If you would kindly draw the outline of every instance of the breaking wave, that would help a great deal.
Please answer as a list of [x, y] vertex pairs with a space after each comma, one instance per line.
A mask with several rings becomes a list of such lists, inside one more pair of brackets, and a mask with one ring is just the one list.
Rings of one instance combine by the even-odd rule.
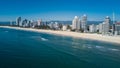
[[40, 36], [31, 36], [31, 38], [32, 38], [43, 41], [47, 41], [49, 40]]
[[119, 49], [115, 49], [109, 48], [109, 50], [114, 51], [120, 51]]
[[42, 41], [47, 41], [49, 40], [45, 38], [41, 38]]

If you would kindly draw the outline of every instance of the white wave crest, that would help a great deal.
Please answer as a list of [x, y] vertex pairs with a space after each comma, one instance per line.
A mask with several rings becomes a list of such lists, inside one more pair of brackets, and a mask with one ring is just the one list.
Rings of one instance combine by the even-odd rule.
[[49, 40], [45, 38], [41, 38], [42, 41], [47, 41]]
[[102, 46], [94, 46], [99, 49], [105, 48]]
[[109, 50], [114, 51], [120, 51], [119, 49], [115, 49], [109, 48]]

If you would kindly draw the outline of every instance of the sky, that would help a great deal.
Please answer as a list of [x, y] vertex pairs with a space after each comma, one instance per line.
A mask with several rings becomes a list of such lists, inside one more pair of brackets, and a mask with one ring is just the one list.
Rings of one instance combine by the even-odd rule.
[[23, 20], [24, 19], [26, 18], [30, 20], [32, 19], [33, 20], [41, 19], [47, 21], [53, 20], [57, 20], [66, 21], [71, 20], [75, 17], [73, 16], [79, 16], [81, 18], [82, 15], [85, 14], [88, 16], [88, 20], [93, 21], [100, 21], [105, 20], [103, 19], [107, 16], [110, 16], [112, 20], [112, 14], [114, 11], [115, 15], [116, 18], [115, 19], [120, 21], [120, 0], [0, 0], [0, 21], [12, 21], [16, 20], [17, 17], [21, 16]]

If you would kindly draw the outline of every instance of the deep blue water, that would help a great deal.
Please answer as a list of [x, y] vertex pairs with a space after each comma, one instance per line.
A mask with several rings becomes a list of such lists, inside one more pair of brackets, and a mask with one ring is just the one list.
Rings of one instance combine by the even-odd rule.
[[92, 40], [78, 39], [70, 37], [60, 36], [48, 34], [42, 33], [38, 33], [34, 32], [17, 30], [11, 29], [0, 28], [0, 68], [120, 68], [120, 44], [117, 44], [102, 42]]

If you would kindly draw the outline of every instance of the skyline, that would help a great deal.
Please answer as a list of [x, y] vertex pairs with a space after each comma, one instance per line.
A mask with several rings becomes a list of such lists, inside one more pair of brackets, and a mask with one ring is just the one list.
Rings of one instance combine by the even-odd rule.
[[71, 20], [75, 17], [73, 16], [77, 16], [81, 17], [84, 13], [85, 14], [88, 16], [88, 20], [91, 21], [103, 21], [106, 16], [110, 16], [111, 20], [112, 18], [112, 14], [114, 11], [116, 18], [117, 19], [115, 20], [120, 21], [120, 8], [118, 7], [120, 2], [119, 0], [113, 1], [115, 0], [98, 0], [100, 1], [92, 0], [69, 0], [71, 1], [67, 0], [28, 0], [30, 1], [26, 0], [1, 0], [0, 3], [0, 4], [4, 6], [0, 6], [0, 21], [9, 21], [13, 20], [13, 22], [16, 18], [17, 17], [21, 16], [23, 18], [31, 19], [35, 20], [40, 19], [49, 21], [52, 20], [59, 20], [66, 21]]

